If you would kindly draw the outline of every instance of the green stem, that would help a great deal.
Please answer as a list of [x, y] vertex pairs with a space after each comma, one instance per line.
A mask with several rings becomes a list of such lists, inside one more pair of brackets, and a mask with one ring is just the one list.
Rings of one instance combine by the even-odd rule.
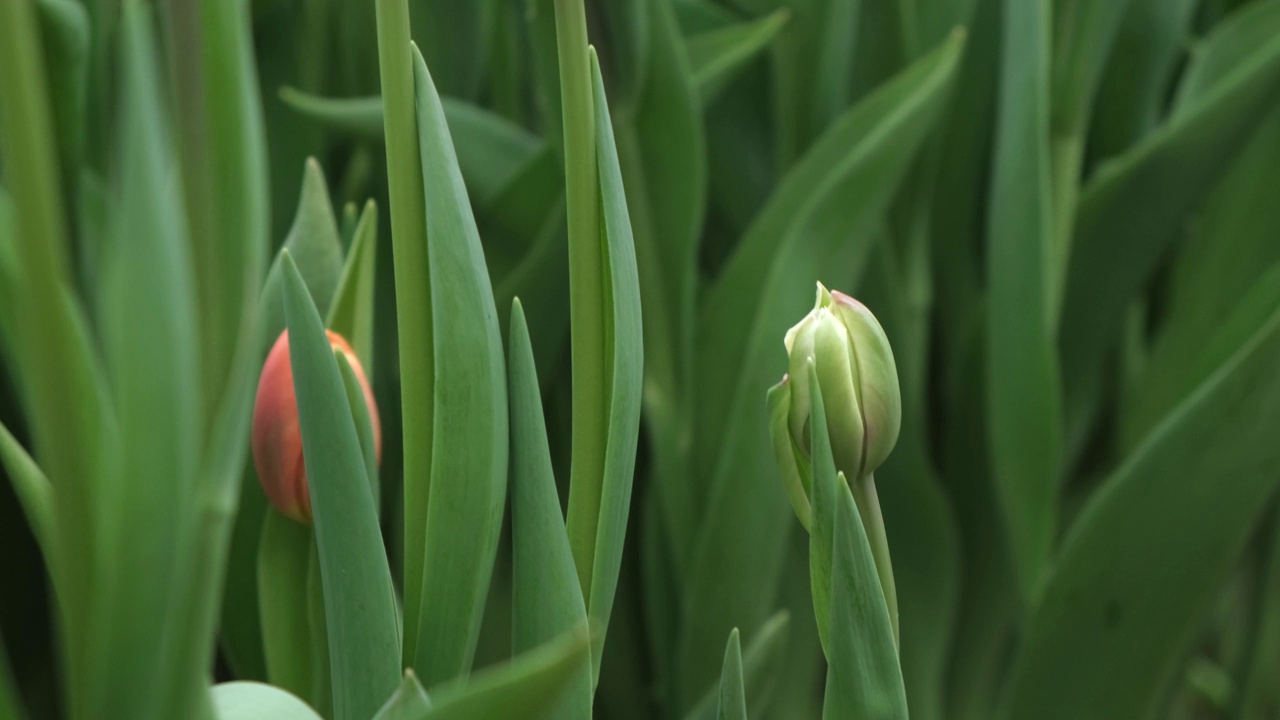
[[599, 208], [594, 120], [585, 10], [582, 0], [554, 0], [563, 115], [569, 254], [572, 376], [572, 430], [571, 475], [567, 523], [569, 539], [585, 598], [590, 595], [607, 434], [607, 389], [605, 385], [605, 349], [603, 256], [598, 214]]
[[376, 15], [387, 162], [401, 375], [403, 443], [404, 513], [404, 656], [407, 663], [415, 659], [425, 548], [427, 508], [430, 480], [433, 415], [433, 351], [430, 290], [426, 242], [424, 192], [419, 157], [407, 0], [376, 0]]
[[899, 618], [896, 588], [890, 556], [888, 542], [873, 475], [869, 475], [863, 480], [853, 483], [852, 490], [866, 532], [881, 584], [889, 614], [896, 645], [899, 641]]

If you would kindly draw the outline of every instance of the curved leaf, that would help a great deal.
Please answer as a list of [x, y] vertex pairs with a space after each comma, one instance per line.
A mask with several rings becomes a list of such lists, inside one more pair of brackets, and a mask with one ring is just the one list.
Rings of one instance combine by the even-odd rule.
[[326, 326], [349, 340], [367, 374], [374, 370], [374, 338], [377, 242], [377, 207], [369, 200], [354, 229], [347, 257], [333, 293], [333, 297], [326, 314]]
[[433, 433], [431, 437], [431, 465], [417, 625], [406, 624], [406, 632], [418, 635], [412, 666], [424, 682], [431, 684], [465, 675], [470, 671], [493, 569], [505, 505], [509, 447], [505, 365], [493, 295], [474, 218], [455, 155], [441, 104], [420, 52], [413, 53], [420, 162], [424, 192], [434, 354]]
[[733, 74], [751, 61], [771, 44], [790, 17], [789, 9], [782, 8], [756, 20], [736, 23], [702, 32], [687, 38], [685, 44], [690, 69], [704, 104], [711, 102], [731, 79]]
[[1055, 569], [1029, 619], [1002, 716], [1006, 718], [1151, 718], [1159, 716], [1165, 689], [1175, 680], [1184, 653], [1189, 650], [1201, 621], [1277, 484], [1280, 447], [1273, 439], [1280, 416], [1280, 310], [1275, 310], [1252, 338], [1158, 426], [1089, 501], [1068, 533]]
[[[1185, 102], [1175, 115], [1127, 153], [1101, 166], [1081, 193], [1058, 341], [1063, 371], [1070, 448], [1076, 450], [1084, 440], [1089, 422], [1087, 407], [1100, 376], [1106, 353], [1117, 340], [1124, 313], [1115, 312], [1137, 296], [1188, 218], [1216, 183], [1268, 113], [1280, 90], [1280, 32], [1245, 35], [1254, 42], [1244, 45], [1240, 25], [1259, 21], [1249, 14], [1280, 5], [1272, 1], [1265, 5], [1248, 6], [1208, 36], [1185, 80], [1190, 85], [1201, 72], [1217, 80]], [[1271, 12], [1269, 28], [1280, 28], [1280, 12]], [[1213, 63], [1218, 69], [1197, 71], [1196, 64]], [[1224, 56], [1238, 61], [1226, 64]]]

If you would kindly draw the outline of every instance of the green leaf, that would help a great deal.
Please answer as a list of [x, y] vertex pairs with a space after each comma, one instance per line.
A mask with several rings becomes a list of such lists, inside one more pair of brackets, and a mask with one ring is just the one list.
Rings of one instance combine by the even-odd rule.
[[843, 112], [851, 100], [854, 59], [859, 37], [859, 23], [863, 4], [862, 0], [788, 0], [777, 4], [792, 9], [792, 19], [779, 35], [774, 46], [773, 66], [774, 98], [772, 102], [777, 129], [780, 164], [785, 168], [794, 164]]
[[505, 503], [508, 443], [506, 374], [494, 300], [479, 237], [438, 96], [421, 54], [414, 52], [414, 67], [421, 170], [425, 194], [432, 318], [435, 352], [430, 501], [426, 509], [425, 546], [416, 626], [405, 624], [418, 638], [412, 666], [428, 685], [468, 674], [472, 664], [497, 549]]
[[111, 621], [96, 629], [97, 643], [87, 655], [98, 686], [86, 688], [103, 713], [138, 718], [156, 710], [162, 696], [153, 688], [177, 686], [189, 668], [165, 662], [166, 629], [155, 619], [178, 612], [196, 509], [198, 465], [204, 439], [203, 409], [199, 392], [201, 367], [193, 264], [181, 199], [171, 178], [177, 162], [169, 138], [150, 16], [140, 5], [126, 5], [121, 60], [120, 134], [98, 284], [97, 325], [120, 433], [114, 441], [121, 465], [110, 476], [98, 509], [104, 524], [96, 562], [107, 571], [92, 600]]
[[[823, 706], [823, 719], [838, 720], [846, 718], [907, 718], [906, 696], [898, 660], [896, 641], [870, 546], [851, 492], [842, 473], [828, 481], [827, 491], [815, 495], [816, 505], [827, 499], [834, 502], [834, 524], [828, 652], [829, 662]], [[820, 480], [815, 473], [814, 484]]]
[[411, 669], [407, 669], [402, 682], [400, 686], [372, 720], [416, 720], [426, 715], [431, 708], [431, 702], [424, 690]]
[[[347, 257], [326, 315], [326, 327], [348, 339], [367, 374], [375, 369], [374, 346], [377, 240], [377, 208], [370, 200], [366, 205], [354, 230]], [[374, 382], [370, 374], [368, 380]]]
[[[458, 161], [469, 190], [479, 205], [486, 204], [542, 151], [544, 142], [520, 126], [487, 109], [459, 99], [444, 97], [442, 102], [450, 132], [454, 138]], [[381, 97], [329, 98], [288, 87], [280, 89], [281, 100], [300, 113], [333, 129], [351, 133], [363, 138], [380, 141], [385, 137]]]
[[1273, 513], [1261, 562], [1260, 586], [1257, 591], [1259, 595], [1259, 609], [1256, 624], [1251, 630], [1254, 635], [1246, 641], [1249, 645], [1239, 683], [1239, 691], [1235, 704], [1241, 717], [1251, 718], [1262, 717], [1280, 701], [1275, 684], [1271, 680], [1280, 669], [1278, 661], [1273, 650], [1280, 641], [1280, 528]]
[[403, 437], [418, 439], [403, 444], [403, 557], [404, 617], [403, 664], [411, 664], [416, 655], [423, 575], [432, 443], [434, 364], [430, 281], [428, 265], [423, 180], [414, 105], [413, 59], [410, 46], [408, 0], [376, 0], [380, 88], [384, 103], [384, 129], [396, 299]]
[[640, 281], [640, 303], [643, 309], [646, 426], [653, 444], [654, 477], [669, 532], [677, 576], [684, 574], [697, 513], [689, 478], [688, 439], [691, 435], [693, 342], [700, 239], [704, 222], [707, 190], [706, 150], [701, 110], [696, 87], [669, 1], [645, 3], [647, 69], [640, 81], [634, 104], [616, 109], [613, 125]]
[[[511, 427], [511, 486], [513, 569], [513, 648], [516, 653], [527, 651], [586, 621], [586, 608], [576, 573], [554, 477], [532, 348], [521, 304], [518, 299], [513, 302], [510, 336], [509, 392]], [[590, 719], [593, 684], [589, 658], [585, 657], [556, 717]]]
[[214, 717], [218, 720], [320, 720], [320, 716], [305, 703], [285, 690], [258, 682], [239, 681], [216, 684], [210, 692], [213, 703]]
[[285, 253], [282, 261], [286, 318], [288, 322], [291, 359], [297, 395], [304, 456], [313, 508], [315, 533], [319, 549], [332, 668], [335, 717], [339, 720], [370, 717], [399, 683], [400, 669], [397, 650], [399, 642], [395, 599], [360, 446], [338, 366], [318, 314], [290, 254]]
[[711, 102], [732, 78], [735, 72], [744, 67], [770, 45], [790, 18], [789, 9], [783, 8], [753, 21], [740, 22], [692, 35], [685, 41], [688, 63], [704, 104]]
[[1198, 3], [1194, 0], [1128, 0], [1126, 13], [1121, 23], [1109, 61], [1105, 68], [1098, 88], [1089, 140], [1092, 152], [1098, 157], [1109, 157], [1124, 151], [1157, 125], [1165, 109], [1170, 82], [1182, 53]]
[[[591, 52], [591, 72], [594, 85], [595, 123], [601, 227], [600, 250], [602, 255], [605, 380], [605, 427], [602, 472], [597, 506], [589, 509], [598, 513], [592, 547], [592, 570], [589, 575], [588, 614], [593, 620], [593, 665], [598, 678], [600, 659], [616, 593], [630, 511], [640, 421], [643, 372], [643, 338], [639, 281], [629, 213], [599, 63]], [[570, 518], [574, 507], [571, 493]]]
[[309, 158], [305, 163], [297, 210], [292, 225], [281, 250], [273, 263], [262, 290], [261, 320], [265, 333], [264, 342], [268, 349], [284, 328], [283, 306], [280, 302], [282, 277], [282, 257], [285, 249], [291, 254], [306, 285], [309, 294], [316, 306], [326, 312], [331, 310], [344, 270], [341, 241], [323, 171], [315, 158]]
[[1220, 588], [1275, 489], [1280, 451], [1272, 431], [1280, 419], [1280, 311], [1274, 311], [1252, 338], [1160, 423], [1093, 495], [1066, 536], [1056, 567], [1029, 619], [1013, 671], [1003, 718], [1147, 718], [1161, 715], [1161, 703]]
[[719, 720], [747, 720], [747, 712], [743, 673], [743, 660], [738, 629], [734, 628], [730, 634], [726, 649], [722, 672], [717, 716]]
[[[47, 563], [51, 564], [55, 561], [56, 555], [52, 546], [56, 532], [54, 512], [54, 489], [40, 468], [4, 425], [0, 422], [0, 461], [18, 499], [33, 535], [38, 543]], [[49, 573], [57, 581], [57, 571]]]
[[990, 296], [987, 305], [987, 336], [988, 412], [996, 493], [1007, 530], [1023, 598], [1030, 598], [1050, 549], [1055, 523], [1062, 440], [1062, 399], [1053, 332], [1056, 278], [1052, 217], [1049, 96], [1049, 0], [1005, 0], [1002, 63], [986, 254]]
[[[767, 621], [748, 645], [742, 657], [742, 677], [746, 695], [746, 711], [748, 717], [762, 717], [769, 706], [773, 689], [783, 671], [790, 621], [787, 610], [780, 610]], [[686, 720], [716, 720], [719, 705], [720, 687], [718, 683], [709, 687], [702, 699], [689, 714], [685, 716]]]
[[[1094, 393], [1108, 351], [1118, 339], [1124, 314], [1113, 310], [1124, 307], [1139, 294], [1189, 216], [1218, 181], [1267, 114], [1280, 88], [1280, 30], [1258, 35], [1244, 28], [1262, 26], [1280, 29], [1280, 4], [1273, 1], [1241, 10], [1204, 40], [1186, 75], [1186, 87], [1203, 86], [1205, 90], [1185, 91], [1177, 113], [1130, 151], [1100, 167], [1081, 193], [1060, 331], [1058, 337], [1064, 375], [1068, 436], [1073, 451], [1086, 439], [1089, 422], [1087, 403]], [[1228, 64], [1227, 56], [1240, 61]]]
[[762, 393], [784, 373], [786, 357], [780, 342], [787, 329], [811, 307], [813, 282], [820, 278], [832, 287], [849, 287], [865, 262], [877, 221], [944, 104], [959, 58], [964, 36], [958, 34], [842, 116], [784, 179], [706, 295], [698, 328], [699, 353], [695, 376], [698, 395], [694, 471], [706, 479], [705, 519], [693, 550], [679, 667], [686, 684], [679, 692], [686, 708], [715, 676], [719, 642], [735, 624], [751, 636], [772, 610], [771, 592], [783, 562], [790, 515], [778, 485]]
[[[249, 366], [256, 295], [266, 266], [270, 214], [266, 138], [253, 44], [249, 1], [202, 1], [166, 7], [164, 24], [169, 76], [176, 114], [174, 122], [183, 171], [181, 176], [196, 274], [204, 394], [207, 414], [233, 413], [244, 392], [251, 392], [252, 374]], [[234, 475], [219, 475], [219, 482], [229, 488]], [[223, 390], [230, 390], [229, 407], [221, 403]], [[228, 420], [219, 421], [224, 426], [235, 426]]]
[[312, 670], [316, 653], [307, 611], [309, 599], [307, 579], [313, 544], [311, 528], [283, 516], [273, 510], [268, 510], [263, 517], [257, 560], [257, 582], [261, 623], [261, 636], [268, 682], [317, 705], [317, 690]]
[[590, 634], [585, 626], [578, 626], [533, 650], [520, 654], [508, 663], [479, 672], [466, 681], [459, 680], [431, 690], [434, 706], [430, 711], [420, 716], [421, 720], [492, 720], [496, 718], [520, 718], [530, 720], [551, 719], [563, 696], [590, 655]]
[[63, 181], [72, 182], [78, 179], [83, 146], [90, 32], [88, 16], [83, 5], [71, 0], [39, 0], [35, 4], [38, 9], [45, 62], [53, 94], [51, 100]]
[[379, 514], [381, 503], [381, 489], [378, 471], [378, 453], [380, 449], [375, 439], [373, 421], [363, 388], [344, 352], [335, 354], [341, 372], [349, 408], [356, 426], [358, 438], [372, 497], [375, 514]]
[[[22, 277], [23, 291], [17, 298], [12, 345], [22, 347], [17, 368], [34, 451], [51, 481], [58, 487], [61, 499], [55, 506], [58, 530], [56, 569], [62, 574], [59, 597], [66, 647], [88, 650], [96, 533], [100, 522], [97, 512], [109, 420], [105, 411], [105, 383], [96, 362], [96, 343], [91, 340], [80, 306], [70, 291], [72, 279], [51, 112], [33, 2], [0, 3], [0, 82], [5, 88], [6, 101], [0, 104], [0, 148], [6, 178], [23, 178], [7, 187], [13, 201], [14, 277]], [[86, 689], [93, 680], [84, 653], [71, 653], [64, 671], [69, 686]], [[88, 692], [69, 701], [68, 713], [83, 712]]]
[[1060, 0], [1053, 3], [1053, 20], [1052, 100], [1055, 132], [1071, 135], [1081, 135], [1092, 110], [1092, 105], [1127, 9], [1133, 0]]

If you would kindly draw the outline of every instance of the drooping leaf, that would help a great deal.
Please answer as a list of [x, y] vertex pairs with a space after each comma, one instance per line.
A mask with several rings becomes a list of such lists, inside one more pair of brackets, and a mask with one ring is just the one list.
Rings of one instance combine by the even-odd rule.
[[285, 309], [303, 445], [322, 575], [332, 671], [334, 712], [338, 720], [371, 717], [400, 682], [399, 638], [394, 592], [355, 424], [350, 412], [341, 373], [315, 307], [289, 253], [282, 256]]
[[852, 98], [854, 60], [859, 38], [859, 25], [863, 9], [861, 0], [788, 0], [779, 4], [791, 10], [792, 17], [775, 42], [772, 63], [775, 98], [773, 102], [778, 138], [778, 149], [781, 167], [787, 168], [797, 161], [841, 115]]
[[505, 504], [508, 443], [506, 372], [493, 295], [478, 233], [438, 95], [420, 53], [413, 52], [419, 149], [426, 213], [434, 356], [433, 434], [431, 438], [430, 501], [426, 509], [422, 575], [416, 626], [405, 624], [418, 638], [412, 666], [425, 683], [432, 684], [466, 675], [470, 671], [494, 563]]
[[1280, 450], [1271, 431], [1280, 420], [1280, 377], [1273, 371], [1280, 361], [1280, 311], [1273, 311], [1254, 336], [1158, 425], [1089, 500], [1068, 533], [1056, 565], [1031, 616], [1014, 666], [1003, 718], [1149, 718], [1161, 716], [1161, 702], [1195, 636], [1198, 626], [1276, 485]]
[[693, 551], [679, 664], [681, 676], [688, 684], [679, 693], [686, 708], [715, 676], [720, 639], [735, 625], [751, 637], [772, 609], [772, 592], [784, 555], [790, 515], [774, 466], [762, 393], [783, 374], [786, 360], [781, 341], [786, 329], [807, 311], [815, 278], [835, 287], [851, 288], [868, 252], [876, 222], [944, 103], [964, 43], [959, 33], [841, 117], [782, 182], [707, 293], [698, 326], [699, 355], [695, 371], [697, 408], [694, 472], [706, 479], [698, 490], [706, 497], [703, 524]]
[[[586, 609], [568, 541], [551, 462], [533, 353], [522, 308], [518, 299], [513, 302], [509, 351], [509, 389], [511, 428], [511, 485], [513, 568], [513, 650], [518, 653], [528, 651], [586, 621]], [[589, 658], [583, 656], [581, 666], [555, 716], [590, 720], [593, 684]]]

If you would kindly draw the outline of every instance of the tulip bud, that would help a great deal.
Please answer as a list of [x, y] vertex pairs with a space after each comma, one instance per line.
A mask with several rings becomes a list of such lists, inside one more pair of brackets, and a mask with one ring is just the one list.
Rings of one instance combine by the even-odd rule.
[[[784, 341], [789, 354], [790, 377], [807, 378], [806, 364], [812, 357], [823, 395], [829, 434], [837, 468], [852, 479], [861, 479], [873, 473], [884, 461], [896, 443], [901, 426], [901, 401], [895, 363], [887, 338], [880, 324], [865, 306], [848, 295], [829, 291], [819, 283], [815, 308], [787, 333]], [[794, 445], [806, 454], [810, 446], [809, 433], [810, 394], [806, 382], [793, 383], [786, 422]]]
[[[278, 338], [268, 355], [259, 380], [252, 422], [252, 449], [255, 466], [263, 491], [275, 509], [298, 522], [311, 522], [312, 512], [304, 461], [301, 431], [291, 364], [287, 329]], [[376, 458], [380, 461], [381, 451], [380, 421], [374, 397], [362, 367], [354, 351], [344, 338], [332, 331], [326, 331], [331, 347], [346, 357], [361, 387], [368, 408]]]

